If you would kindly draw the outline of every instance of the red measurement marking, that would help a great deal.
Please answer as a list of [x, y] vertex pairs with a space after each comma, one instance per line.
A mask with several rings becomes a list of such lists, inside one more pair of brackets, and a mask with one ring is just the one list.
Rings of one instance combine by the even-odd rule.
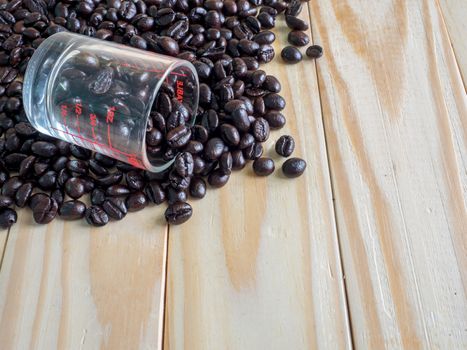
[[184, 88], [184, 82], [182, 81], [177, 80], [176, 83], [176, 97], [179, 102], [183, 102]]
[[110, 129], [110, 125], [107, 125], [107, 130], [108, 144], [111, 149], [113, 149], [111, 142]]
[[97, 124], [97, 118], [96, 114], [91, 113], [89, 117], [89, 122], [91, 126], [91, 128], [92, 134], [94, 139], [96, 139], [95, 130], [95, 128]]
[[115, 114], [116, 108], [114, 105], [107, 110], [106, 121], [108, 123], [113, 123], [113, 121]]
[[62, 104], [60, 107], [61, 111], [61, 115], [63, 120], [63, 123], [66, 127], [67, 123], [67, 119], [66, 118], [68, 114], [68, 106], [66, 104]]
[[82, 104], [80, 103], [76, 103], [75, 106], [76, 124], [78, 131], [79, 135], [81, 133], [80, 128], [80, 119], [79, 121], [81, 114], [82, 116]]
[[131, 156], [127, 156], [127, 162], [132, 165], [136, 167], [142, 167], [142, 165], [140, 161], [135, 157]]

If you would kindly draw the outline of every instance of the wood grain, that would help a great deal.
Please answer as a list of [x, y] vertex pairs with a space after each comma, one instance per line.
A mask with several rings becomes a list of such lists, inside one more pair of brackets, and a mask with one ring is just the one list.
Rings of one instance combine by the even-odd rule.
[[467, 28], [467, 1], [459, 0], [438, 0], [449, 35], [451, 42], [457, 61], [458, 65], [463, 77], [464, 86], [467, 86], [467, 42], [466, 38]]
[[167, 233], [164, 222], [155, 220], [163, 215], [162, 208], [148, 208], [141, 212], [130, 214], [122, 221], [110, 223], [106, 227], [92, 229], [84, 222], [65, 222], [57, 219], [48, 225], [37, 225], [33, 223], [29, 212], [20, 211], [19, 222], [11, 229], [0, 277], [0, 341], [2, 349], [127, 349], [160, 348], [161, 342], [163, 304], [165, 281], [165, 255]]
[[467, 349], [467, 209], [467, 117], [466, 97], [454, 55], [436, 2], [431, 0], [385, 0], [374, 2], [355, 0], [310, 1], [314, 37], [325, 46], [326, 54], [317, 66], [335, 201], [337, 223], [348, 296], [351, 322], [356, 348], [383, 349]]
[[[268, 72], [279, 77], [282, 83], [282, 92], [288, 103], [285, 113], [288, 118], [287, 126], [281, 131], [273, 132], [265, 150], [265, 155], [274, 157], [277, 171], [268, 178], [259, 178], [253, 175], [250, 163], [244, 171], [232, 175], [229, 183], [222, 189], [209, 191], [205, 199], [193, 203], [194, 213], [189, 225], [170, 226], [167, 297], [164, 344], [166, 349], [343, 349], [351, 347], [335, 226], [315, 66], [314, 61], [305, 61], [296, 65], [286, 65], [277, 56], [275, 61], [265, 67]], [[273, 144], [284, 133], [293, 135], [298, 140], [295, 155], [304, 157], [309, 165], [304, 177], [293, 180], [282, 178], [280, 168], [283, 161], [274, 153]], [[280, 49], [286, 45], [287, 30], [282, 19], [277, 21], [276, 55], [280, 56]], [[306, 9], [301, 16], [306, 19], [309, 13]]]

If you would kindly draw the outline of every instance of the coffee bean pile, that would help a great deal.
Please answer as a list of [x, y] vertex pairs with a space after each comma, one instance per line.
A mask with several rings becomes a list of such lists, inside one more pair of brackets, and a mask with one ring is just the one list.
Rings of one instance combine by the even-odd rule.
[[[295, 45], [308, 42], [303, 32], [307, 25], [297, 18], [302, 4], [296, 0], [106, 0], [0, 0], [0, 154], [0, 227], [8, 228], [18, 220], [15, 208], [29, 207], [37, 224], [46, 224], [58, 216], [66, 220], [86, 219], [89, 224], [101, 227], [111, 219], [120, 220], [129, 212], [141, 210], [150, 203], [159, 204], [167, 201], [166, 220], [172, 224], [181, 224], [191, 217], [193, 208], [186, 202], [188, 197], [204, 198], [208, 185], [215, 188], [225, 186], [233, 170], [243, 169], [249, 160], [253, 160], [253, 170], [262, 177], [271, 174], [275, 167], [272, 159], [263, 157], [263, 143], [268, 139], [271, 129], [281, 129], [287, 121], [282, 113], [286, 103], [280, 95], [281, 85], [277, 79], [260, 69], [260, 64], [270, 62], [276, 55], [272, 46], [276, 36], [271, 31], [279, 14], [285, 14], [286, 23], [294, 30], [290, 35], [290, 41]], [[173, 167], [162, 173], [151, 173], [77, 146], [39, 133], [28, 122], [22, 107], [22, 77], [32, 54], [45, 38], [60, 31], [74, 32], [188, 60], [196, 67], [200, 80], [200, 100], [195, 125], [191, 127], [181, 115], [183, 106], [174, 102], [173, 90], [165, 89], [159, 96], [148, 125], [147, 146], [155, 153], [165, 152], [167, 160], [176, 158]], [[295, 177], [304, 173], [306, 162], [298, 158], [288, 158], [281, 168], [286, 177]], [[276, 152], [286, 158], [292, 154], [295, 143], [291, 136], [282, 136], [276, 144]], [[91, 87], [96, 94], [109, 88], [104, 71], [102, 78]], [[310, 57], [318, 57], [323, 51], [309, 48]], [[83, 199], [87, 194], [91, 198], [88, 206]]]

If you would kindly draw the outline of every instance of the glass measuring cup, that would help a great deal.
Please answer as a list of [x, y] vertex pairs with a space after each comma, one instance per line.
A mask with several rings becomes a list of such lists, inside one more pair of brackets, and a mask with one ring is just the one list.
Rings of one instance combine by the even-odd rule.
[[154, 102], [159, 92], [163, 90], [172, 94], [174, 103], [181, 102], [187, 111], [185, 118], [186, 124], [193, 124], [198, 104], [198, 79], [196, 71], [192, 64], [186, 61], [72, 33], [60, 32], [49, 37], [39, 46], [29, 62], [24, 81], [23, 96], [25, 111], [30, 123], [40, 132], [106, 155], [151, 172], [159, 172], [169, 167], [172, 161], [163, 156], [164, 150], [148, 153], [146, 146], [146, 133]]

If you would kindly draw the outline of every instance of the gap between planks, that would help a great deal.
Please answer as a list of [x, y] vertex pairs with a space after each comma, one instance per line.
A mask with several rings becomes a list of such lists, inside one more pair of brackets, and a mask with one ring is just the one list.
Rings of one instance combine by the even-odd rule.
[[[326, 127], [324, 119], [324, 113], [322, 105], [322, 100], [320, 82], [320, 77], [317, 65], [319, 63], [319, 59], [314, 62], [313, 61], [318, 90], [319, 105], [323, 130], [324, 144], [325, 151], [327, 162], [327, 167], [331, 191], [331, 200], [332, 211], [334, 218], [334, 223], [336, 235], [338, 260], [341, 268], [343, 288], [345, 312], [347, 323], [349, 330], [350, 343], [351, 349], [355, 349], [355, 346], [353, 333], [352, 322], [349, 306], [349, 302], [348, 289], [346, 279], [345, 268], [342, 257], [342, 251], [341, 242], [339, 234], [339, 227], [337, 219], [336, 209], [334, 204], [335, 198], [335, 191], [331, 167], [330, 163], [331, 161], [329, 153], [328, 140], [326, 131]], [[315, 41], [313, 30], [313, 23], [312, 12], [310, 6], [310, 2], [305, 2], [308, 12], [311, 40], [311, 45], [321, 45]], [[326, 55], [326, 49], [322, 48], [324, 52], [323, 56]]]

